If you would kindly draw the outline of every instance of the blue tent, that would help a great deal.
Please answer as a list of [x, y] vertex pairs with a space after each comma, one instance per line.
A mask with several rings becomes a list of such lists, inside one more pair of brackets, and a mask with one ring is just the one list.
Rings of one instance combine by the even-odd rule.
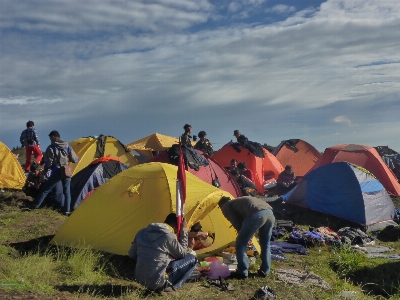
[[286, 203], [293, 204], [349, 220], [360, 224], [368, 228], [375, 224], [393, 219], [395, 212], [395, 208], [388, 194], [380, 182], [370, 173], [364, 169], [355, 165], [345, 162], [337, 162], [325, 165], [316, 169], [304, 176], [302, 181], [290, 192], [283, 197]]
[[73, 176], [71, 180], [71, 208], [76, 209], [85, 197], [92, 191], [114, 176], [128, 168], [129, 167], [118, 160], [110, 158], [103, 158], [93, 162]]

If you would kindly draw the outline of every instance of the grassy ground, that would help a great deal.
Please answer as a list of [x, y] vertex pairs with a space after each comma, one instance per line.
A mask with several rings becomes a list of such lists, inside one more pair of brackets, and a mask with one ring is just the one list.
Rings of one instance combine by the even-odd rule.
[[[150, 295], [139, 285], [132, 280], [132, 263], [128, 257], [112, 255], [90, 249], [71, 249], [53, 246], [48, 243], [67, 218], [50, 208], [45, 208], [33, 211], [24, 211], [20, 209], [24, 201], [28, 201], [23, 193], [3, 191], [0, 196], [0, 299], [145, 299], [229, 299], [250, 299], [258, 288], [267, 285], [274, 289], [278, 299], [341, 299], [342, 291], [357, 291], [353, 299], [400, 299], [400, 279], [399, 270], [400, 262], [380, 259], [370, 259], [350, 249], [336, 249], [326, 246], [311, 248], [309, 256], [289, 255], [289, 260], [282, 262], [273, 262], [272, 272], [266, 279], [256, 278], [244, 281], [228, 280], [238, 289], [233, 292], [222, 291], [217, 287], [211, 286], [204, 281], [188, 283], [175, 295]], [[277, 203], [274, 208], [276, 218], [291, 220], [303, 228], [329, 226], [335, 230], [343, 226], [349, 225], [340, 220], [305, 210], [300, 211]], [[330, 285], [331, 289], [323, 289], [313, 286], [304, 287], [284, 283], [278, 280], [275, 271], [279, 269], [295, 269], [313, 272], [321, 277]], [[378, 235], [377, 244], [394, 247], [400, 254], [400, 228], [386, 229]]]

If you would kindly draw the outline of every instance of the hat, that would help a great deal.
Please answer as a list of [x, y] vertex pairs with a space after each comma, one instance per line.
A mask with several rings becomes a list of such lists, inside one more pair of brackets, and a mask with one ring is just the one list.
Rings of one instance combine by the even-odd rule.
[[240, 134], [240, 131], [238, 130], [234, 130], [234, 137], [236, 134]]

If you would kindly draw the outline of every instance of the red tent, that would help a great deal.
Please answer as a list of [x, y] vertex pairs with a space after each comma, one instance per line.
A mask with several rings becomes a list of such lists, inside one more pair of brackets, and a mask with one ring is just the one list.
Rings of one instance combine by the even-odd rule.
[[[237, 183], [235, 178], [225, 169], [218, 164], [212, 157], [206, 156], [210, 166], [200, 166], [198, 171], [188, 167], [188, 171], [207, 183], [212, 184], [212, 180], [217, 176], [219, 181], [221, 185], [220, 188], [225, 191], [229, 192], [234, 198], [241, 197], [241, 193], [240, 188]], [[150, 162], [159, 162], [170, 163], [168, 155], [165, 150], [151, 159]], [[204, 152], [196, 150], [201, 156], [205, 157]]]
[[303, 140], [297, 139], [289, 139], [281, 142], [275, 149], [273, 153], [284, 168], [287, 165], [291, 165], [296, 176], [301, 177], [305, 175], [316, 163], [322, 156], [320, 152], [311, 145]]
[[389, 194], [396, 196], [400, 196], [400, 185], [391, 169], [385, 164], [377, 151], [372, 147], [356, 144], [342, 144], [326, 148], [322, 156], [312, 169], [310, 171], [326, 164], [334, 162], [346, 161], [364, 168], [373, 174], [381, 183], [385, 188]]

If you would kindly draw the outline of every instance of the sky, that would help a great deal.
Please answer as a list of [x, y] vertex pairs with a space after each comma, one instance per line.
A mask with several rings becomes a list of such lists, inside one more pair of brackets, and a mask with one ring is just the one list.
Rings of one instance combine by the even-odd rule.
[[182, 134], [184, 123], [192, 125], [194, 135], [203, 129], [216, 150], [233, 139], [233, 130], [238, 129], [252, 141], [275, 146], [285, 139], [303, 139], [321, 151], [333, 145], [351, 143], [373, 146], [386, 145], [399, 152], [400, 142], [400, 7], [399, 0], [304, 0], [134, 0], [17, 0], [2, 0], [0, 14], [0, 140], [11, 148], [19, 145], [19, 137], [28, 120], [33, 120], [43, 147], [49, 145], [48, 133], [57, 129], [63, 139], [70, 141], [83, 137], [103, 134], [113, 136], [126, 144], [156, 132], [177, 137]]

